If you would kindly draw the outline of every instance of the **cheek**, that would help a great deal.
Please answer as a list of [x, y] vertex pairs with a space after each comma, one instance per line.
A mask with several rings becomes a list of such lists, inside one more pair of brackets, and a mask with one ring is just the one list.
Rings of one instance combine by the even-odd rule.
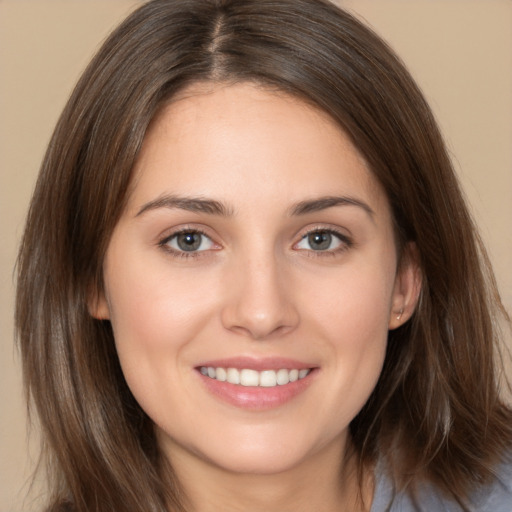
[[310, 317], [311, 337], [318, 346], [329, 347], [329, 367], [332, 372], [333, 388], [338, 390], [328, 407], [342, 415], [341, 423], [348, 423], [357, 414], [368, 398], [376, 384], [380, 375], [386, 352], [389, 318], [393, 288], [393, 270], [388, 272], [386, 268], [372, 265], [366, 268], [360, 267], [341, 272], [336, 280], [336, 284], [326, 284], [322, 293], [316, 293], [310, 297], [308, 310]]
[[[158, 261], [149, 261], [141, 255], [130, 256], [130, 251], [121, 254], [112, 253], [105, 266], [105, 278], [110, 317], [120, 361], [127, 380], [148, 378], [155, 380], [160, 368], [167, 373], [175, 363], [180, 353], [212, 317], [213, 296], [202, 289], [203, 285], [207, 287], [212, 285], [199, 276], [194, 279], [186, 272], [170, 272], [170, 267], [163, 257]], [[170, 368], [164, 369], [163, 360]]]
[[[113, 254], [114, 265], [109, 265], [108, 259], [105, 268], [105, 279], [112, 326], [118, 355], [125, 380], [138, 403], [156, 423], [165, 423], [165, 410], [186, 410], [191, 401], [187, 388], [176, 391], [176, 382], [185, 382], [189, 377], [183, 364], [188, 349], [198, 334], [213, 318], [212, 312], [214, 307], [212, 294], [204, 293], [202, 286], [213, 286], [204, 277], [198, 276], [194, 279], [186, 272], [171, 272], [165, 260], [151, 263], [141, 257], [130, 258], [128, 250], [125, 254]], [[162, 411], [162, 404], [168, 405]]]
[[319, 326], [329, 333], [334, 340], [338, 339], [342, 342], [360, 346], [362, 339], [369, 343], [374, 339], [378, 342], [387, 337], [388, 325], [394, 286], [394, 274], [393, 265], [372, 264], [372, 260], [365, 264], [350, 266], [341, 269], [335, 277], [323, 280], [323, 288], [315, 288], [308, 299], [308, 305], [303, 308], [313, 318], [317, 319]]

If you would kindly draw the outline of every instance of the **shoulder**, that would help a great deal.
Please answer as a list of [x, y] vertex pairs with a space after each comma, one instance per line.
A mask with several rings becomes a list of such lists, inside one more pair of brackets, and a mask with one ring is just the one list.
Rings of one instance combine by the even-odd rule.
[[[386, 476], [383, 465], [379, 464], [376, 471], [376, 481], [375, 492], [371, 512], [429, 512], [433, 511], [440, 512], [463, 512], [463, 508], [455, 502], [447, 498], [431, 484], [424, 485], [419, 491], [415, 500], [406, 492], [395, 493], [391, 480]], [[512, 512], [512, 453], [508, 458], [496, 468], [495, 477], [492, 482], [475, 490], [471, 496], [471, 505], [470, 512]]]
[[494, 481], [488, 486], [475, 492], [474, 499], [476, 510], [484, 512], [490, 511], [495, 512], [512, 512], [512, 452], [508, 457], [506, 461], [501, 464], [497, 469]]

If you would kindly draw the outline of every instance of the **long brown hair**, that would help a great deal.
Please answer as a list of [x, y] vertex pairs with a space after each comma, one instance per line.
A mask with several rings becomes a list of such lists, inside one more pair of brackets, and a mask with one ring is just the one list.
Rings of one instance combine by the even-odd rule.
[[499, 399], [497, 376], [498, 315], [506, 316], [482, 245], [466, 207], [439, 131], [424, 98], [399, 60], [379, 37], [344, 11], [323, 0], [154, 0], [140, 7], [108, 38], [80, 79], [58, 123], [41, 168], [19, 253], [16, 319], [27, 393], [40, 418], [51, 491], [49, 510], [66, 509], [81, 512], [182, 510], [179, 486], [161, 459], [150, 420], [131, 395], [121, 372], [109, 322], [92, 319], [87, 307], [89, 298], [102, 289], [102, 262], [112, 231], [124, 207], [131, 180], [131, 172], [147, 128], [157, 112], [182, 88], [197, 81], [249, 81], [277, 88], [310, 103], [327, 112], [353, 140], [387, 193], [392, 208], [399, 249], [410, 240], [417, 245], [424, 285], [417, 310], [409, 322], [390, 333], [384, 370], [370, 399], [350, 426], [360, 467], [369, 467], [379, 458], [385, 459], [398, 490], [427, 479], [464, 505], [473, 486], [490, 479], [493, 466], [512, 442], [512, 413]]

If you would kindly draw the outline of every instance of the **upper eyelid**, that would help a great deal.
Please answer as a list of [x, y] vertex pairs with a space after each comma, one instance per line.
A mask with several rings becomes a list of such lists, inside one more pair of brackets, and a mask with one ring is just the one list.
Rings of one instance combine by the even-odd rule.
[[[342, 228], [328, 227], [324, 226], [315, 226], [302, 232], [300, 239], [293, 243], [294, 250], [298, 250], [307, 253], [312, 253], [319, 258], [322, 255], [333, 255], [337, 253], [343, 252], [348, 249], [352, 248], [356, 245], [352, 236], [343, 232]], [[312, 249], [299, 249], [297, 246], [309, 235], [316, 232], [327, 232], [338, 238], [341, 246], [337, 248], [316, 251]]]
[[158, 247], [170, 255], [175, 258], [193, 258], [206, 257], [211, 250], [219, 250], [215, 247], [202, 250], [187, 251], [171, 247], [170, 242], [182, 233], [195, 233], [204, 236], [210, 240], [214, 246], [219, 247], [219, 244], [209, 235], [199, 228], [183, 228], [181, 229], [174, 230], [167, 235], [168, 236], [159, 237], [157, 243]]
[[200, 226], [188, 225], [184, 225], [179, 227], [171, 228], [166, 229], [157, 236], [159, 243], [166, 240], [169, 240], [178, 235], [184, 233], [198, 233], [203, 235], [213, 240], [214, 236], [208, 232], [208, 229]]
[[[327, 224], [318, 224], [303, 228], [296, 233], [293, 238], [294, 239], [293, 246], [297, 244], [307, 236], [312, 233], [319, 232], [328, 232], [339, 238], [344, 244], [353, 244], [353, 238], [351, 234], [346, 232], [346, 230], [340, 227]], [[224, 243], [218, 241], [220, 238], [208, 232], [210, 231], [207, 227], [199, 226], [193, 225], [183, 225], [169, 230], [158, 236], [157, 243], [162, 246], [166, 244], [175, 237], [183, 233], [198, 233], [208, 238], [217, 246], [223, 247]]]
[[319, 224], [299, 231], [300, 235], [299, 234], [300, 240], [312, 233], [319, 232], [328, 232], [340, 237], [343, 240], [352, 240], [353, 237], [352, 234], [345, 229], [326, 224]]

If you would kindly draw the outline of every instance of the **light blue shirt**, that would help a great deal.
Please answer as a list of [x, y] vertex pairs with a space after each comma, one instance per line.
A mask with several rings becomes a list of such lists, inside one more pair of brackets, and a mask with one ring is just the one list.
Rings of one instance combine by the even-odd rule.
[[[446, 498], [432, 485], [425, 485], [418, 494], [417, 505], [409, 495], [404, 493], [398, 493], [394, 496], [392, 483], [382, 470], [382, 465], [378, 465], [377, 471], [375, 492], [371, 512], [462, 512], [462, 508], [455, 502]], [[489, 485], [476, 489], [471, 496], [471, 512], [512, 512], [512, 459], [499, 466], [494, 481]]]

